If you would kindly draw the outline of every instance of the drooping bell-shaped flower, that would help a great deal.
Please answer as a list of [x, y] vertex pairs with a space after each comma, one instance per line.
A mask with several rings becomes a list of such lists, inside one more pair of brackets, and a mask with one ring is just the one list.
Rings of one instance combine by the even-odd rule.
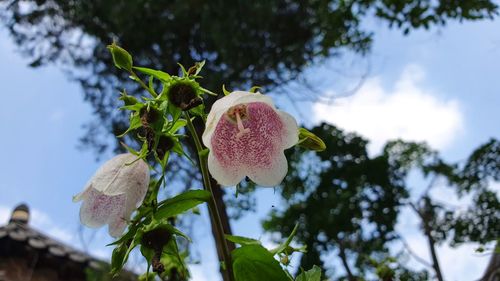
[[124, 153], [116, 156], [105, 163], [101, 166], [87, 184], [84, 191], [73, 197], [73, 201], [76, 202], [83, 200], [80, 210], [80, 217], [81, 223], [89, 227], [96, 228], [108, 223], [108, 231], [111, 236], [116, 237], [120, 236], [126, 227], [132, 213], [143, 201], [148, 188], [150, 177], [148, 165], [136, 156], [130, 153]]
[[287, 172], [287, 161], [284, 154], [284, 150], [293, 146], [298, 142], [298, 127], [295, 119], [287, 113], [276, 109], [270, 97], [265, 96], [259, 93], [236, 91], [216, 101], [213, 105], [207, 119], [206, 129], [203, 134], [203, 142], [210, 150], [208, 158], [208, 167], [211, 174], [221, 185], [226, 186], [236, 185], [246, 176], [260, 186], [276, 186], [282, 181]]

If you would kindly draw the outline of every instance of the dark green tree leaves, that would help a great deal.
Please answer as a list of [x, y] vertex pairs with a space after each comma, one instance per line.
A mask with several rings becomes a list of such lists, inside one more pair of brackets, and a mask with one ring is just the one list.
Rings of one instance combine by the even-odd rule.
[[[117, 75], [105, 45], [115, 40], [134, 55], [134, 64], [147, 66], [169, 73], [177, 73], [177, 64], [190, 65], [195, 61], [206, 59], [205, 70], [212, 75], [204, 83], [210, 89], [219, 89], [223, 83], [230, 88], [240, 88], [252, 85], [266, 87], [268, 91], [298, 76], [306, 66], [322, 58], [342, 54], [346, 49], [365, 55], [370, 49], [373, 34], [368, 25], [361, 24], [366, 17], [375, 17], [407, 34], [410, 30], [442, 25], [451, 20], [476, 20], [490, 18], [497, 14], [498, 8], [496, 2], [490, 0], [442, 1], [385, 1], [379, 0], [345, 1], [338, 0], [312, 1], [261, 0], [253, 1], [175, 1], [133, 0], [110, 3], [104, 0], [93, 1], [33, 0], [26, 1], [6, 0], [0, 4], [0, 17], [22, 52], [32, 60], [32, 67], [52, 63], [62, 63], [81, 84], [85, 92], [85, 98], [94, 108], [98, 118], [88, 126], [88, 134], [84, 141], [88, 146], [98, 149], [105, 149], [106, 143], [101, 138], [103, 131], [111, 133], [125, 126], [126, 116], [113, 111], [117, 104], [114, 98], [117, 76], [123, 82], [130, 93], [136, 93], [137, 86], [127, 82], [128, 74]], [[125, 54], [114, 59], [118, 66], [128, 69], [131, 63]]]

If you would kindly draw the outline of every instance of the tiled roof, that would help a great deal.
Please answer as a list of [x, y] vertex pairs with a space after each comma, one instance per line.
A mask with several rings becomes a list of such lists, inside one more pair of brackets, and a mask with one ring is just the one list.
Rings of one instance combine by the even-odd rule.
[[[29, 226], [29, 207], [25, 204], [19, 204], [13, 211], [9, 223], [4, 226], [0, 226], [0, 258], [20, 258], [30, 260], [34, 259], [37, 265], [43, 268], [50, 268], [59, 272], [62, 280], [79, 280], [88, 273], [87, 269], [96, 273], [107, 273], [110, 269], [109, 263], [94, 258], [83, 252], [54, 239]], [[124, 281], [137, 280], [137, 276], [133, 273], [123, 269], [117, 277], [109, 279]]]
[[100, 267], [99, 261], [96, 259], [80, 251], [70, 247], [58, 241], [47, 236], [25, 224], [10, 221], [11, 222], [4, 226], [0, 227], [0, 244], [6, 239], [10, 239], [24, 244], [35, 250], [43, 251], [54, 257], [66, 259], [70, 260], [76, 263], [84, 264], [96, 269]]

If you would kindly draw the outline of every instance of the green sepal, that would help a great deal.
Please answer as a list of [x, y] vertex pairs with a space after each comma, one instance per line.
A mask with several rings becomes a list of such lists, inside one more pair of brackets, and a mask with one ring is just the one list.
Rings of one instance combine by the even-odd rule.
[[249, 91], [249, 92], [254, 93], [258, 92], [259, 88], [260, 89], [262, 88], [259, 86], [252, 86]]
[[223, 94], [226, 96], [230, 94], [231, 92], [226, 89], [224, 83], [222, 86]]
[[320, 138], [313, 133], [304, 128], [299, 128], [299, 140], [297, 144], [297, 145], [310, 150], [318, 151], [322, 151], [326, 149], [326, 145], [321, 138]]
[[190, 67], [187, 72], [188, 75], [192, 77], [196, 78], [200, 77], [198, 75], [202, 69], [205, 64], [205, 60], [204, 60], [200, 62], [196, 62], [194, 66]]

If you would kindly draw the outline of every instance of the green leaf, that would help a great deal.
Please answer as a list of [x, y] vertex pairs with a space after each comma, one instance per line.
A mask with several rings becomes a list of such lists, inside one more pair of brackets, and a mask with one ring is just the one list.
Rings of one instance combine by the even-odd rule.
[[168, 114], [169, 112], [172, 117], [172, 119], [174, 122], [177, 121], [180, 117], [182, 113], [182, 110], [171, 103], [169, 103], [167, 104], [167, 108]]
[[121, 244], [114, 249], [112, 253], [111, 262], [111, 273], [114, 274], [118, 273], [122, 268], [125, 262], [124, 261], [125, 255], [127, 251], [127, 248], [125, 244]]
[[143, 256], [148, 262], [148, 263], [151, 262], [152, 259], [154, 255], [154, 253], [153, 249], [150, 248], [145, 246], [146, 245], [141, 245], [140, 247], [140, 251]]
[[131, 105], [126, 105], [119, 108], [122, 109], [130, 110], [136, 112], [140, 112], [140, 111], [145, 105], [142, 103], [138, 103]]
[[142, 126], [142, 122], [140, 117], [139, 114], [135, 113], [136, 114], [131, 115], [130, 121], [130, 125], [128, 129], [123, 133], [117, 136], [118, 137], [122, 137], [129, 133], [129, 132], [138, 128]]
[[177, 131], [181, 128], [186, 126], [187, 124], [187, 120], [181, 118], [177, 120], [168, 131], [171, 133], [175, 133]]
[[129, 106], [134, 105], [138, 103], [138, 100], [133, 96], [127, 94], [126, 91], [127, 90], [123, 90], [120, 95], [119, 100], [121, 100], [123, 101], [125, 106]]
[[240, 236], [226, 235], [225, 234], [225, 238], [230, 241], [241, 245], [261, 245], [261, 242], [258, 240], [250, 238]]
[[184, 212], [200, 204], [209, 200], [211, 195], [210, 192], [203, 190], [190, 190], [167, 200], [163, 201], [154, 216], [155, 219], [160, 219], [174, 216]]
[[314, 265], [312, 269], [303, 272], [299, 275], [297, 277], [295, 280], [296, 281], [321, 281], [321, 270], [319, 266]]
[[111, 274], [115, 275], [122, 269], [124, 265], [127, 261], [130, 253], [138, 244], [137, 235], [136, 235], [127, 248], [127, 243], [124, 243], [115, 248], [112, 255], [112, 265]]
[[265, 280], [282, 281], [290, 281], [287, 275], [281, 267], [278, 261], [273, 258], [273, 254], [260, 245], [246, 245], [232, 251], [233, 266], [233, 270], [236, 280], [241, 281], [261, 281]]
[[168, 73], [158, 70], [142, 67], [133, 67], [133, 69], [134, 69], [145, 74], [150, 75], [159, 80], [163, 82], [169, 82], [171, 81], [171, 77]]

